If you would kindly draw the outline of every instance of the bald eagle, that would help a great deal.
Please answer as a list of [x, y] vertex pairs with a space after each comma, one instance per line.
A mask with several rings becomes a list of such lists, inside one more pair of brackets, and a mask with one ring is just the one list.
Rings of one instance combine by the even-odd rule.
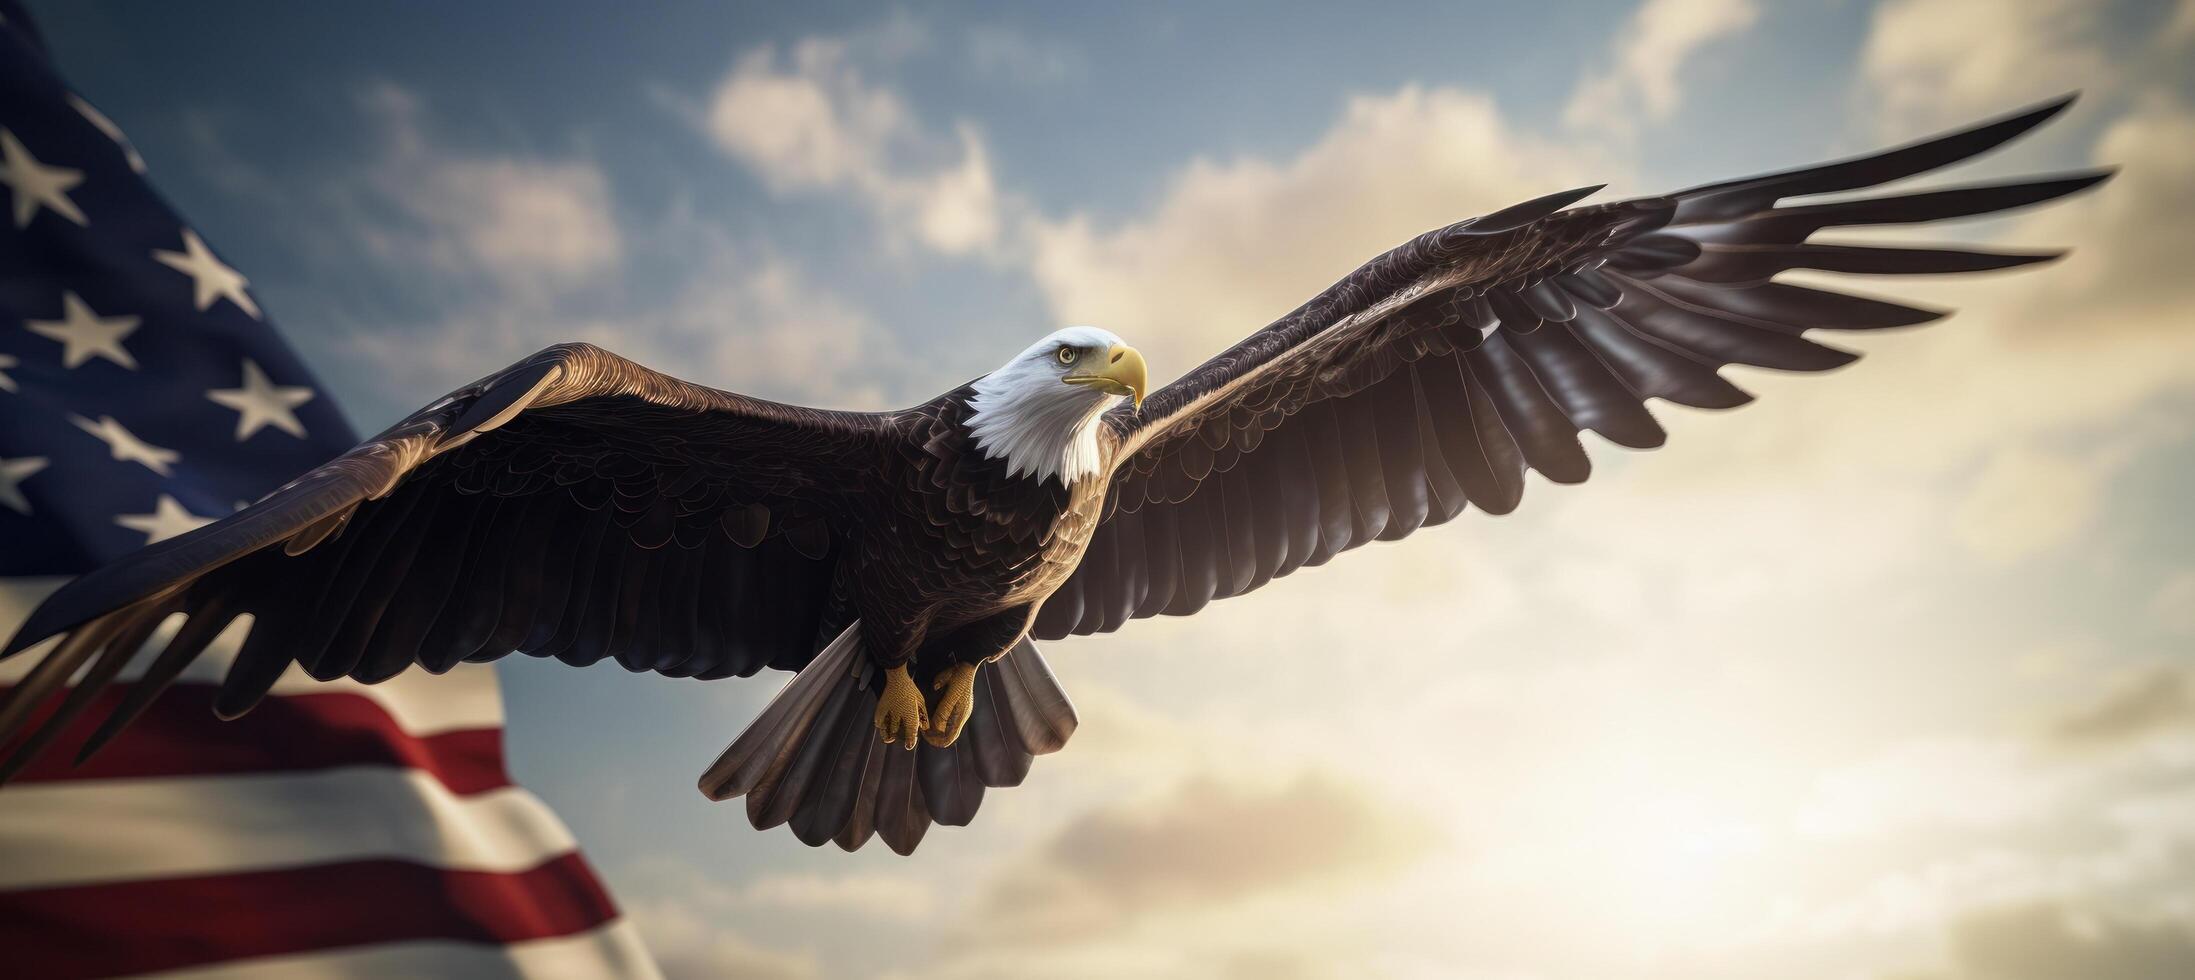
[[[1398, 539], [1474, 507], [1498, 515], [1518, 507], [1527, 468], [1565, 485], [1588, 477], [1581, 430], [1634, 449], [1664, 441], [1647, 400], [1729, 409], [1750, 397], [1717, 374], [1725, 364], [1824, 372], [1856, 357], [1808, 338], [1810, 330], [1868, 330], [1920, 324], [1942, 313], [1775, 281], [1787, 269], [1894, 275], [1995, 270], [2051, 259], [2053, 254], [1810, 243], [1818, 230], [1977, 216], [2047, 201], [2097, 185], [2107, 170], [1882, 196], [1783, 201], [1873, 187], [1959, 162], [1999, 146], [2060, 112], [2071, 99], [1863, 158], [1574, 209], [1594, 188], [1558, 193], [1425, 233], [1367, 263], [1296, 309], [1154, 393], [1137, 350], [1100, 328], [1066, 328], [1030, 345], [987, 375], [907, 410], [866, 413], [799, 408], [687, 383], [583, 343], [555, 346], [448, 395], [233, 515], [75, 579], [38, 607], [4, 649], [6, 656], [59, 636], [0, 711], [5, 779], [87, 709], [143, 647], [160, 647], [82, 753], [103, 746], [237, 616], [255, 618], [214, 705], [223, 718], [249, 711], [293, 662], [315, 678], [380, 682], [416, 665], [434, 673], [516, 652], [683, 677], [749, 676], [767, 667], [798, 673], [700, 780], [711, 799], [744, 796], [755, 828], [789, 824], [801, 841], [856, 849], [873, 836], [908, 854], [933, 823], [968, 824], [988, 787], [1013, 786], [1076, 730], [1076, 714], [1031, 640], [1115, 631], [1136, 618], [1188, 614], [1373, 541]], [[146, 642], [175, 613], [187, 617], [163, 645]]]

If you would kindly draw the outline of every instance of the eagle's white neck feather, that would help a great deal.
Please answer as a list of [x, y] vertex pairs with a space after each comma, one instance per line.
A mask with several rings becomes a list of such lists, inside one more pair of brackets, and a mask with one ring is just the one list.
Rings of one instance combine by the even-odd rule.
[[967, 426], [979, 451], [986, 457], [1006, 461], [1011, 476], [1029, 475], [1041, 480], [1057, 479], [1067, 486], [1098, 473], [1104, 467], [1099, 442], [1100, 416], [1122, 400], [1089, 387], [1065, 384], [1053, 357], [1061, 342], [1092, 344], [1101, 350], [1118, 340], [1108, 333], [1090, 328], [1071, 328], [1052, 335], [974, 383]]

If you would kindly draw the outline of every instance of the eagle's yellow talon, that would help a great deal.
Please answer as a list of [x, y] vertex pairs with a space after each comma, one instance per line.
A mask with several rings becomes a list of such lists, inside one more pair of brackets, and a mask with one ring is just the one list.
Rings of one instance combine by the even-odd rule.
[[905, 666], [901, 665], [886, 671], [886, 682], [874, 714], [874, 724], [885, 744], [898, 744], [903, 738], [906, 749], [913, 750], [917, 733], [928, 725], [923, 695], [909, 675]]
[[973, 687], [978, 665], [969, 663], [958, 663], [937, 678], [932, 687], [942, 689], [937, 706], [923, 735], [924, 740], [934, 747], [944, 748], [953, 744], [972, 715], [973, 703]]

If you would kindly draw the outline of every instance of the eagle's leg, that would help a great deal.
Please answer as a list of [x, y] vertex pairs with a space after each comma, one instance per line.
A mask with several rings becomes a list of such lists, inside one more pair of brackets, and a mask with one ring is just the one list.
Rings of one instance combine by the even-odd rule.
[[875, 726], [886, 744], [903, 744], [906, 749], [914, 750], [918, 734], [929, 726], [924, 696], [908, 672], [907, 666], [903, 664], [885, 671], [885, 685], [880, 694], [874, 717]]
[[938, 671], [930, 686], [937, 694], [923, 738], [931, 745], [940, 748], [952, 746], [973, 714], [975, 683], [981, 664], [998, 659], [1012, 649], [1028, 628], [1034, 610], [1024, 604], [964, 625], [934, 639], [924, 650], [925, 662], [949, 659], [951, 663]]
[[973, 712], [975, 679], [980, 665], [975, 662], [957, 662], [940, 672], [932, 682], [932, 689], [940, 692], [936, 708], [930, 712], [930, 722], [923, 734], [923, 739], [936, 748], [948, 747], [956, 741]]

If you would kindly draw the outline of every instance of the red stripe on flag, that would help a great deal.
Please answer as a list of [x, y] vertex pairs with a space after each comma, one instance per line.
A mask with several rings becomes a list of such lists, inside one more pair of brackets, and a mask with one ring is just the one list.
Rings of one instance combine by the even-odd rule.
[[435, 940], [504, 944], [569, 935], [600, 926], [616, 917], [615, 905], [576, 851], [517, 874], [447, 870], [401, 861], [365, 861], [251, 873], [116, 883], [0, 893], [0, 944], [8, 974], [61, 980], [176, 969], [229, 960], [392, 942]]
[[[121, 684], [101, 692], [95, 704], [14, 781], [24, 782], [289, 772], [355, 765], [384, 765], [417, 769], [430, 774], [457, 795], [467, 795], [512, 785], [502, 762], [500, 728], [460, 730], [419, 737], [406, 733], [383, 707], [369, 697], [346, 693], [270, 696], [244, 717], [225, 723], [210, 713], [218, 685], [177, 683], [159, 696], [136, 721], [83, 766], [71, 766], [78, 750], [129, 687]], [[55, 705], [50, 702], [38, 717], [42, 719]], [[0, 698], [12, 689], [0, 686]]]

